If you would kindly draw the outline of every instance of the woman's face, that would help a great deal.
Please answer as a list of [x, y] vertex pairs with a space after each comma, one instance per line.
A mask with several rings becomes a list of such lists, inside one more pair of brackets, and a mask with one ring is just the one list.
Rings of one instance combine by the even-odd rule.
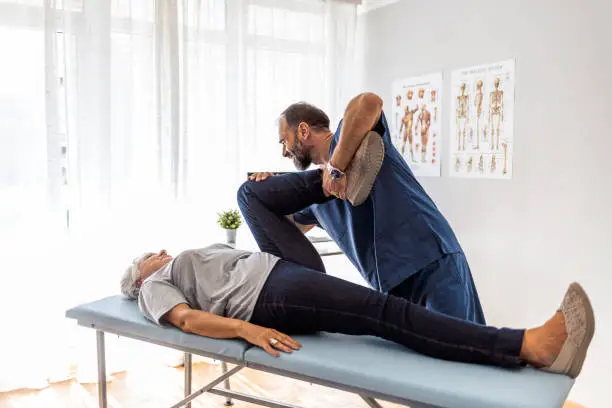
[[140, 280], [143, 281], [147, 278], [152, 274], [167, 264], [173, 259], [172, 256], [168, 255], [165, 250], [161, 250], [156, 254], [150, 255], [141, 261], [139, 265], [140, 276]]

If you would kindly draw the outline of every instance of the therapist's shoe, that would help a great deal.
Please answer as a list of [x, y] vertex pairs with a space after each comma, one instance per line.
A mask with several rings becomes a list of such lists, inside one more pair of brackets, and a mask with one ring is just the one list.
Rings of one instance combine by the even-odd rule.
[[595, 326], [595, 319], [591, 303], [585, 291], [578, 283], [574, 282], [569, 287], [564, 297], [559, 311], [563, 314], [567, 335], [560, 352], [550, 366], [542, 369], [550, 372], [562, 374], [575, 378], [579, 375], [586, 357], [587, 351], [594, 334]]
[[366, 136], [355, 153], [346, 171], [347, 178], [346, 195], [347, 200], [354, 206], [361, 205], [369, 196], [375, 181], [383, 162], [385, 149], [381, 135], [371, 130]]

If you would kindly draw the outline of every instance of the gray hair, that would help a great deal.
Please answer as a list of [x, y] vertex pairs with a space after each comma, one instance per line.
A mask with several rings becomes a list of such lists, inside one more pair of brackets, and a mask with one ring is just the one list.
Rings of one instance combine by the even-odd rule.
[[140, 262], [148, 256], [154, 254], [150, 252], [147, 252], [136, 258], [132, 262], [132, 264], [127, 267], [121, 278], [120, 284], [121, 292], [126, 297], [133, 299], [137, 299], [139, 294], [140, 289], [137, 284], [140, 276], [139, 265], [140, 267]]

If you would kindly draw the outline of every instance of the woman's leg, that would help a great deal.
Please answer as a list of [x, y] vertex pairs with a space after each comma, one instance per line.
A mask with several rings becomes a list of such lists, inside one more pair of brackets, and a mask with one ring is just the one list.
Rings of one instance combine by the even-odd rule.
[[513, 367], [521, 365], [520, 356], [524, 331], [490, 327], [475, 324], [427, 310], [402, 298], [384, 294], [286, 261], [280, 261], [270, 275], [259, 298], [251, 321], [255, 324], [274, 328], [289, 334], [323, 331], [357, 335], [373, 335], [401, 344], [421, 353], [437, 358], [455, 361]]
[[238, 203], [245, 220], [258, 244], [260, 250], [318, 271], [325, 272], [322, 260], [315, 248], [299, 229], [288, 220], [286, 216], [302, 210], [312, 204], [328, 201], [323, 192], [320, 170], [313, 170], [304, 172], [273, 176], [263, 181], [247, 181], [240, 188], [238, 192]]

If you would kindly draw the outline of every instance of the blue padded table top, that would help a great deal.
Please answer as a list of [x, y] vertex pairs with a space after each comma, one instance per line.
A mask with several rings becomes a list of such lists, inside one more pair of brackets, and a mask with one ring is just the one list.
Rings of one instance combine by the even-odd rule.
[[418, 402], [432, 406], [466, 408], [529, 408], [533, 407], [558, 408], [562, 406], [574, 382], [571, 378], [528, 368], [517, 370], [508, 370], [495, 367], [445, 361], [428, 357], [391, 342], [368, 336], [353, 336], [325, 333], [311, 336], [293, 336], [304, 345], [301, 350], [275, 358], [259, 348], [250, 348], [244, 356], [248, 366], [264, 368], [269, 367], [291, 376], [291, 373], [316, 379], [320, 379], [350, 388], [356, 388], [370, 392], [372, 396], [393, 396], [405, 401]]
[[238, 362], [243, 361], [244, 354], [249, 346], [247, 342], [240, 340], [234, 340], [214, 339], [186, 333], [172, 326], [160, 327], [146, 319], [140, 311], [136, 301], [117, 295], [80, 305], [66, 311], [66, 317], [76, 319], [80, 325], [150, 342], [209, 357], [219, 357], [226, 361], [232, 360]]

